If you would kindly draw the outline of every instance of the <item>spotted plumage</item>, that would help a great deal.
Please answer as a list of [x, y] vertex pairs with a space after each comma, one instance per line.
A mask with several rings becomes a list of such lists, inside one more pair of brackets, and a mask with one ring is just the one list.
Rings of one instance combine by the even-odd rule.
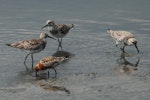
[[47, 43], [43, 38], [38, 38], [40, 39], [34, 39], [21, 41], [16, 43], [11, 44], [7, 44], [7, 45], [15, 48], [19, 48], [19, 49], [32, 52], [32, 51], [35, 52], [36, 50], [39, 51], [45, 48], [45, 47]]
[[33, 54], [36, 53], [37, 53], [43, 50], [45, 47], [47, 43], [46, 38], [48, 37], [54, 39], [54, 38], [49, 36], [45, 33], [41, 33], [39, 38], [35, 39], [33, 39], [21, 41], [15, 43], [9, 44], [5, 44], [8, 46], [20, 49], [29, 53], [27, 55], [25, 58], [24, 63], [26, 66], [25, 62], [26, 64], [26, 60], [29, 55], [31, 55], [32, 61], [32, 68], [33, 66]]
[[72, 24], [68, 25], [64, 24], [55, 24], [55, 22], [50, 20], [47, 20], [46, 23], [42, 29], [46, 27], [48, 27], [49, 32], [53, 35], [52, 36], [56, 37], [58, 39], [59, 47], [61, 47], [62, 48], [61, 42], [62, 44], [62, 38], [68, 34], [70, 30], [71, 29], [75, 26]]
[[[37, 63], [35, 67], [36, 75], [37, 77], [37, 72], [41, 70], [42, 70], [51, 69], [49, 68], [54, 69], [56, 75], [56, 73], [57, 73], [55, 69], [54, 68], [62, 62], [68, 59], [68, 57], [59, 57], [51, 56], [47, 56], [49, 57], [45, 57], [38, 62], [40, 63]], [[48, 73], [49, 73], [49, 72], [48, 71]], [[48, 75], [49, 77], [49, 74]]]
[[[107, 32], [110, 33], [110, 34], [115, 41], [116, 43], [116, 47], [118, 47], [123, 51], [121, 52], [126, 52], [124, 50], [126, 46], [130, 46], [134, 45], [136, 48], [139, 54], [139, 50], [137, 46], [137, 41], [132, 33], [128, 32], [128, 31], [114, 30], [108, 29]], [[118, 46], [121, 44], [123, 44], [123, 47], [122, 48]]]

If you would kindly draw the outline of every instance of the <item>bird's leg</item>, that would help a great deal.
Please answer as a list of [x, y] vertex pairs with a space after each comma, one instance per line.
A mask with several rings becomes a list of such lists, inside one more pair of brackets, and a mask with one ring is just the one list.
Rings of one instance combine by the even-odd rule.
[[26, 55], [24, 62], [24, 64], [27, 70], [28, 70], [28, 68], [26, 64], [26, 61], [28, 57], [31, 53], [30, 53]]
[[37, 77], [38, 76], [37, 73], [39, 71], [35, 71], [35, 76]]
[[32, 71], [33, 69], [34, 59], [33, 58], [33, 54], [31, 54], [32, 64]]
[[123, 47], [122, 49], [121, 46], [120, 47], [117, 43], [116, 46], [118, 48], [124, 53]]
[[59, 47], [61, 47], [61, 39], [59, 37]]
[[57, 39], [60, 46], [60, 41], [58, 37]]
[[118, 44], [114, 45], [117, 47], [118, 47]]
[[57, 74], [57, 72], [55, 68], [54, 67], [53, 69], [55, 72], [55, 78]]
[[49, 69], [48, 71], [47, 75], [48, 73], [48, 79], [49, 77]]
[[58, 37], [58, 44], [59, 42], [58, 49], [59, 51], [59, 46], [62, 50], [62, 44], [61, 46], [62, 39], [61, 37], [61, 41]]
[[124, 47], [119, 49], [124, 53], [126, 52], [124, 50], [125, 46], [122, 46]]
[[124, 53], [123, 47], [122, 49], [119, 45], [119, 43], [120, 42], [116, 41], [116, 47], [118, 48]]
[[125, 53], [125, 50], [124, 50], [126, 46], [125, 42], [122, 48], [120, 48], [123, 53]]
[[61, 44], [62, 47], [62, 37], [60, 42]]
[[58, 52], [60, 47], [60, 41], [58, 37]]
[[60, 44], [61, 50], [62, 48], [62, 39], [61, 37]]

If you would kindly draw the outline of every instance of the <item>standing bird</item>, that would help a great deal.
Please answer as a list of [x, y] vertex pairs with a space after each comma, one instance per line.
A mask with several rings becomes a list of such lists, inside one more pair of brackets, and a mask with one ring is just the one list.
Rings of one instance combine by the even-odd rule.
[[[55, 73], [55, 77], [57, 73], [57, 71], [56, 73], [55, 67], [61, 63], [62, 62], [68, 59], [68, 57], [57, 57], [53, 56], [50, 56], [46, 57], [40, 60], [39, 63], [37, 63], [35, 67], [36, 75], [37, 77], [37, 72], [41, 70], [52, 69], [54, 69]], [[49, 76], [49, 70], [48, 72], [48, 78]]]
[[20, 49], [24, 51], [28, 52], [28, 53], [25, 58], [24, 62], [25, 66], [26, 66], [25, 62], [26, 64], [26, 59], [27, 59], [29, 55], [31, 55], [32, 61], [32, 70], [33, 68], [33, 61], [34, 63], [33, 58], [33, 54], [36, 53], [37, 53], [43, 50], [45, 47], [47, 43], [46, 38], [48, 37], [56, 40], [56, 39], [52, 37], [45, 33], [41, 33], [39, 38], [35, 39], [26, 40], [10, 44], [5, 44], [8, 46]]
[[[138, 52], [139, 54], [139, 50], [137, 46], [137, 41], [132, 33], [131, 33], [127, 31], [121, 31], [117, 30], [119, 31], [114, 31], [110, 29], [108, 29], [107, 32], [111, 34], [112, 38], [114, 39], [116, 43], [116, 47], [120, 48], [123, 53], [126, 52], [124, 50], [126, 46], [130, 46], [134, 45]], [[118, 44], [122, 44], [123, 42], [123, 47], [122, 48], [118, 46], [120, 45]]]
[[62, 38], [68, 34], [70, 29], [72, 29], [74, 26], [74, 24], [69, 25], [63, 24], [55, 24], [55, 22], [51, 20], [47, 20], [46, 23], [42, 28], [42, 29], [46, 27], [48, 27], [48, 31], [52, 34], [52, 36], [56, 37], [58, 39], [58, 43], [60, 44], [57, 46], [62, 48]]

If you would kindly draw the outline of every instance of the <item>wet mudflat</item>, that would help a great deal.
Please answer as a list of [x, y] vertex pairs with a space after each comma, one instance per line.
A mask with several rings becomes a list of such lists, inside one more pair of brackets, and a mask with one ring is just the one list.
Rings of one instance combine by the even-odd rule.
[[[71, 1], [66, 4], [67, 0], [60, 5], [60, 2], [56, 1], [51, 2], [49, 1], [39, 1], [31, 0], [30, 2], [26, 1], [11, 1], [5, 0], [0, 3], [1, 12], [0, 21], [1, 26], [0, 31], [0, 98], [3, 100], [28, 100], [30, 99], [35, 100], [39, 99], [44, 100], [131, 100], [129, 99], [138, 100], [149, 100], [150, 88], [150, 44], [149, 39], [150, 33], [149, 26], [150, 24], [148, 2], [138, 1], [132, 5], [130, 0], [120, 2], [116, 0], [117, 4], [115, 2], [102, 0], [96, 1], [88, 1], [86, 6], [83, 1]], [[67, 55], [71, 56], [69, 60], [56, 67], [57, 73], [56, 78], [53, 70], [50, 70], [50, 77], [47, 79], [47, 71], [43, 71], [39, 73], [39, 77], [35, 77], [35, 72], [31, 68], [31, 59], [27, 59], [27, 65], [30, 70], [26, 70], [23, 63], [26, 53], [16, 49], [5, 46], [5, 44], [32, 38], [37, 38], [41, 32], [48, 32], [40, 29], [48, 18], [60, 23], [75, 24], [75, 28], [71, 30], [69, 34], [63, 39], [63, 50], [57, 50], [58, 42], [48, 39], [47, 47], [41, 52], [34, 55], [35, 65], [41, 58], [52, 55], [58, 56]], [[122, 54], [120, 50], [115, 47], [115, 43], [108, 33], [106, 31], [108, 28], [126, 30], [133, 32], [138, 41], [138, 46], [140, 51], [139, 55], [134, 47], [127, 47], [126, 49], [127, 53]], [[74, 6], [77, 2], [78, 6]]]

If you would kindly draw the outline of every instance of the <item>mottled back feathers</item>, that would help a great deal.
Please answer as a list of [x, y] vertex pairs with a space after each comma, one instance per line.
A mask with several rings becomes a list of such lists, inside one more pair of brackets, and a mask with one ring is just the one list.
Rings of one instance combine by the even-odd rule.
[[[41, 48], [45, 48], [46, 42], [45, 41], [43, 41], [43, 39], [31, 39], [31, 40], [24, 40], [24, 41], [20, 41], [21, 42], [13, 43], [13, 44], [9, 44], [9, 46], [14, 47], [14, 48], [19, 48], [19, 49], [28, 50], [30, 51], [30, 50], [37, 50]], [[7, 44], [8, 45], [8, 44]]]
[[42, 70], [55, 67], [56, 65], [60, 65], [59, 64], [67, 59], [66, 57], [57, 57], [53, 56], [49, 56], [47, 57], [46, 57], [40, 60], [38, 64], [35, 66], [35, 70], [38, 71], [38, 70]]

